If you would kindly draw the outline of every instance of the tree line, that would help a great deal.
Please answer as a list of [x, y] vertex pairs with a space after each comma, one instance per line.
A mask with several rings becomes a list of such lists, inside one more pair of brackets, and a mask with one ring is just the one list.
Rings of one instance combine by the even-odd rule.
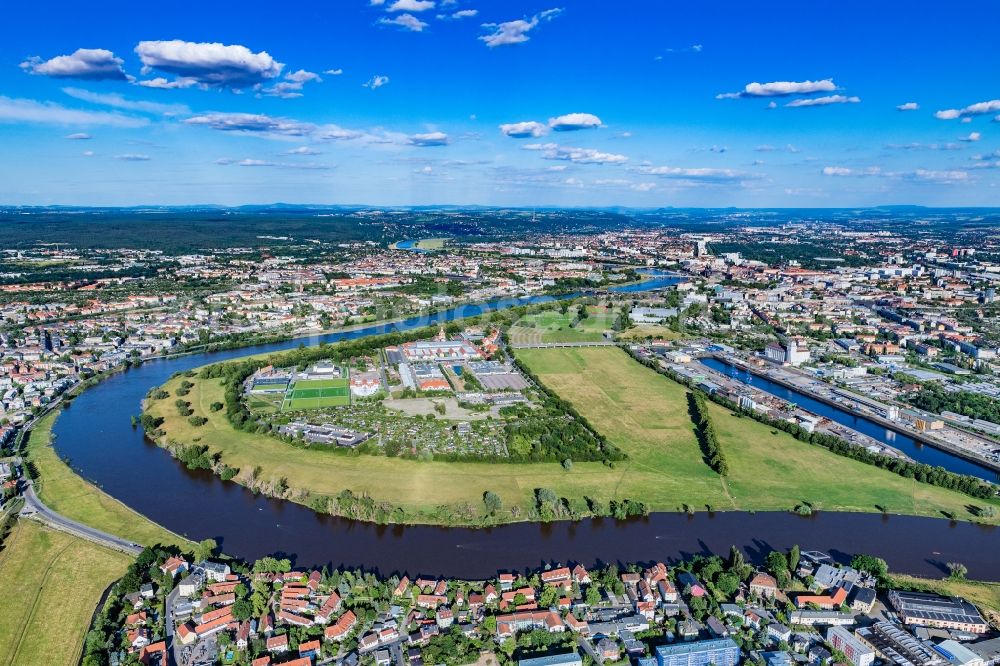
[[704, 393], [689, 391], [687, 395], [689, 412], [694, 423], [697, 437], [706, 463], [717, 473], [721, 476], [727, 476], [729, 469], [727, 460], [719, 442], [705, 400]]

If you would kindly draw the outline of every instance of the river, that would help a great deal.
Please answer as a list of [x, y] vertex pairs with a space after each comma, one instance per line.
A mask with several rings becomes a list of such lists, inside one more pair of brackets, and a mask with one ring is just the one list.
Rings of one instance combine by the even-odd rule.
[[[257, 496], [233, 482], [224, 482], [206, 471], [189, 471], [129, 424], [148, 390], [166, 381], [175, 372], [245, 355], [355, 338], [428, 325], [428, 318], [422, 317], [350, 331], [221, 352], [208, 352], [152, 361], [109, 377], [72, 400], [54, 425], [55, 448], [77, 471], [116, 498], [165, 527], [195, 540], [214, 537], [226, 553], [251, 560], [268, 554], [292, 557], [297, 567], [326, 565], [364, 568], [386, 574], [394, 572], [473, 578], [492, 576], [500, 569], [525, 570], [553, 561], [575, 561], [589, 565], [619, 561], [675, 560], [694, 553], [727, 552], [731, 544], [741, 545], [754, 560], [771, 548], [786, 548], [797, 542], [805, 549], [825, 550], [842, 559], [855, 552], [869, 552], [885, 558], [896, 571], [939, 576], [945, 561], [963, 561], [972, 577], [1000, 580], [1000, 558], [995, 557], [1000, 530], [938, 519], [820, 512], [806, 519], [789, 513], [655, 514], [647, 518], [622, 522], [600, 519], [539, 525], [524, 523], [481, 530], [424, 526], [381, 526], [319, 515], [302, 505]], [[461, 306], [429, 318], [434, 321], [445, 321], [548, 298], [507, 299], [482, 306]], [[661, 276], [651, 281], [666, 287]]]
[[700, 362], [716, 371], [795, 404], [808, 411], [836, 422], [869, 436], [876, 440], [901, 451], [916, 461], [934, 466], [939, 466], [956, 473], [970, 475], [993, 482], [1000, 481], [996, 472], [992, 469], [920, 442], [907, 435], [885, 427], [871, 420], [817, 400], [803, 393], [778, 384], [758, 375], [749, 376], [743, 371], [732, 373], [734, 366], [714, 358], [703, 358]]

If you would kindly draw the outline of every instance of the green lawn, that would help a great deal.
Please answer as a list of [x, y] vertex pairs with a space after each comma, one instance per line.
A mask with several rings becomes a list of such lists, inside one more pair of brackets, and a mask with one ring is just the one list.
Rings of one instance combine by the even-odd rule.
[[191, 548], [190, 542], [159, 526], [112, 497], [79, 476], [59, 458], [51, 445], [51, 428], [58, 414], [54, 412], [46, 416], [32, 429], [25, 458], [36, 466], [40, 478], [35, 483], [36, 492], [41, 500], [53, 510], [65, 516], [106, 532], [143, 545], [164, 544], [175, 544], [185, 549]]
[[[407, 522], [439, 522], [434, 509], [466, 503], [478, 509], [486, 489], [499, 493], [506, 507], [529, 507], [535, 489], [547, 486], [566, 498], [592, 497], [604, 501], [616, 498], [638, 498], [657, 511], [681, 510], [685, 505], [695, 509], [789, 510], [801, 502], [811, 502], [819, 509], [875, 512], [880, 505], [892, 512], [939, 516], [943, 510], [971, 518], [967, 506], [976, 502], [963, 495], [923, 484], [832, 454], [711, 404], [719, 437], [730, 461], [731, 474], [726, 484], [703, 463], [687, 412], [684, 388], [634, 361], [616, 347], [521, 350], [517, 354], [549, 386], [574, 405], [591, 423], [630, 457], [613, 469], [598, 463], [575, 463], [569, 472], [556, 464], [491, 464], [420, 461], [293, 447], [272, 437], [234, 431], [222, 412], [211, 412], [208, 405], [223, 398], [220, 380], [197, 380], [188, 397], [196, 414], [207, 417], [209, 423], [197, 428], [178, 415], [170, 400], [150, 401], [149, 413], [163, 417], [168, 437], [182, 443], [198, 442], [221, 454], [224, 462], [241, 470], [235, 480], [246, 483], [249, 471], [260, 465], [260, 480], [288, 479], [291, 499], [308, 502], [308, 494], [334, 496], [346, 488], [404, 508]], [[181, 377], [165, 385], [171, 396]]]
[[130, 557], [65, 533], [55, 531], [29, 520], [20, 520], [0, 555], [0, 599], [4, 600], [0, 620], [0, 666], [29, 666], [74, 665], [78, 663], [92, 614], [106, 588], [124, 574], [131, 561]]
[[304, 380], [296, 381], [290, 388], [282, 405], [282, 411], [312, 409], [330, 407], [346, 406], [350, 404], [350, 397], [349, 380], [344, 378], [324, 380]]
[[569, 325], [575, 318], [577, 307], [572, 307], [565, 315], [558, 310], [553, 310], [527, 315], [518, 321], [510, 330], [508, 334], [513, 345], [564, 342], [590, 342], [604, 340], [603, 332], [612, 328], [615, 317], [604, 312], [603, 308], [588, 305], [588, 317], [582, 320], [574, 327]]

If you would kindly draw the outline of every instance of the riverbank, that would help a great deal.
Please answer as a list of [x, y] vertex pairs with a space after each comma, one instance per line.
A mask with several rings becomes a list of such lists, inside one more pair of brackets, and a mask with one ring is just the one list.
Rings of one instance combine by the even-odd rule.
[[61, 411], [55, 410], [40, 419], [30, 430], [24, 454], [24, 461], [33, 467], [35, 477], [34, 486], [39, 499], [52, 510], [66, 517], [97, 529], [141, 545], [174, 545], [188, 551], [193, 545], [190, 541], [156, 524], [109, 495], [80, 476], [58, 456], [52, 445], [52, 428]]

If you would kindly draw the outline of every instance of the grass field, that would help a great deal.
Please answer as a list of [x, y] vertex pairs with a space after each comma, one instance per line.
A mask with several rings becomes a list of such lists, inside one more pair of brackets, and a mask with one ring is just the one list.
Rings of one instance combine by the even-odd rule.
[[[599, 463], [577, 463], [568, 471], [557, 464], [489, 464], [418, 461], [378, 456], [353, 456], [331, 451], [295, 448], [269, 436], [234, 431], [222, 412], [210, 412], [209, 405], [224, 398], [220, 380], [197, 380], [188, 397], [196, 414], [207, 417], [208, 423], [196, 429], [166, 401], [150, 401], [149, 413], [162, 417], [170, 439], [187, 443], [197, 437], [228, 464], [244, 471], [236, 480], [245, 481], [245, 471], [260, 465], [260, 480], [286, 478], [296, 498], [303, 492], [332, 496], [347, 488], [406, 509], [408, 522], [441, 522], [434, 516], [437, 506], [467, 503], [480, 508], [483, 491], [491, 490], [501, 495], [505, 506], [529, 507], [536, 488], [546, 487], [567, 498], [589, 496], [605, 501], [615, 498], [639, 498], [655, 511], [676, 511], [687, 505], [694, 509], [789, 510], [801, 502], [811, 502], [817, 509], [877, 512], [883, 506], [891, 512], [938, 516], [945, 510], [969, 518], [970, 497], [910, 480], [832, 454], [711, 404], [716, 430], [733, 470], [726, 484], [703, 463], [687, 412], [684, 388], [635, 362], [617, 347], [523, 350], [517, 354], [546, 384], [572, 403], [590, 422], [630, 457], [612, 469]], [[165, 386], [172, 395], [179, 377]]]
[[664, 340], [668, 341], [682, 338], [681, 334], [663, 326], [648, 324], [646, 325], [637, 325], [620, 333], [615, 338], [627, 341], [651, 339], [656, 340]]
[[346, 406], [350, 404], [350, 394], [349, 381], [346, 377], [337, 379], [319, 380], [301, 380], [294, 382], [287, 392], [281, 407], [282, 411], [312, 409], [330, 407]]
[[557, 310], [545, 311], [539, 313], [527, 315], [517, 322], [509, 331], [509, 339], [513, 345], [564, 342], [590, 342], [604, 340], [603, 332], [612, 328], [615, 317], [591, 305], [588, 309], [588, 317], [582, 320], [574, 327], [569, 325], [575, 318], [576, 307], [572, 308], [565, 314]]
[[92, 614], [106, 588], [124, 574], [131, 561], [130, 557], [65, 533], [55, 531], [29, 520], [20, 520], [0, 556], [0, 599], [4, 600], [0, 620], [0, 666], [77, 665]]
[[58, 413], [49, 413], [32, 429], [26, 452], [26, 460], [34, 464], [39, 473], [39, 480], [35, 482], [35, 489], [40, 499], [53, 510], [65, 516], [106, 532], [142, 545], [163, 544], [175, 544], [184, 549], [190, 549], [191, 543], [154, 523], [126, 506], [79, 476], [60, 459], [51, 445], [51, 429]]

